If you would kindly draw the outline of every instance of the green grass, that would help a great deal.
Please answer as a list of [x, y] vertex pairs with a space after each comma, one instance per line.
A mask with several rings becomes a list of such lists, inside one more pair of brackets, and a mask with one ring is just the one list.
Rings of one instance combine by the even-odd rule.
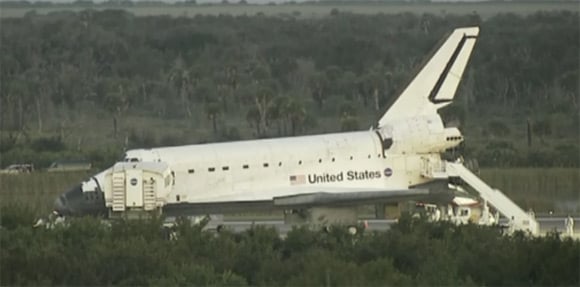
[[[532, 168], [518, 168], [514, 169], [482, 169], [480, 176], [490, 185], [503, 191], [519, 205], [526, 209], [532, 208], [539, 213], [544, 213], [552, 210], [558, 213], [575, 212], [580, 206], [580, 175], [578, 169], [564, 168], [537, 169]], [[89, 172], [56, 173], [40, 172], [18, 175], [0, 175], [0, 207], [15, 206], [21, 206], [32, 209], [37, 216], [47, 215], [51, 211], [54, 200], [57, 196], [91, 175], [95, 171]]]
[[580, 210], [580, 170], [572, 168], [523, 168], [501, 169], [497, 168], [495, 169], [486, 169], [482, 170], [480, 176], [485, 181], [491, 186], [500, 190], [506, 194], [519, 205], [525, 209], [531, 208], [537, 212], [544, 212], [553, 211], [557, 213], [566, 213], [571, 212], [578, 213]]
[[19, 206], [33, 209], [34, 213], [38, 216], [46, 216], [52, 209], [54, 201], [58, 195], [68, 190], [82, 181], [87, 179], [94, 171], [92, 172], [56, 172], [52, 173], [46, 172], [37, 172], [29, 174], [11, 175], [0, 175], [0, 208], [5, 208], [8, 206]]
[[261, 13], [271, 16], [276, 15], [292, 15], [302, 18], [321, 17], [330, 15], [331, 11], [335, 8], [342, 12], [348, 12], [360, 14], [395, 14], [408, 12], [420, 14], [427, 13], [442, 15], [447, 14], [469, 14], [476, 13], [484, 19], [488, 18], [498, 13], [512, 13], [525, 15], [542, 10], [561, 10], [580, 11], [577, 2], [555, 2], [524, 3], [500, 2], [456, 3], [366, 3], [337, 3], [303, 4], [257, 5], [207, 5], [185, 6], [178, 5], [172, 6], [168, 5], [164, 6], [138, 5], [128, 6], [102, 6], [86, 7], [71, 5], [61, 5], [29, 7], [2, 7], [0, 14], [1, 18], [22, 17], [27, 13], [33, 11], [40, 14], [62, 11], [80, 11], [88, 8], [93, 9], [123, 9], [139, 16], [165, 15], [176, 16], [214, 15], [226, 14], [233, 15], [254, 15]]

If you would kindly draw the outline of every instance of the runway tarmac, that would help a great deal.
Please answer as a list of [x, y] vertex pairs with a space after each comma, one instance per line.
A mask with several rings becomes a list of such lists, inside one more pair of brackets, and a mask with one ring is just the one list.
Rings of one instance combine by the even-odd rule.
[[[293, 229], [291, 224], [285, 224], [283, 220], [261, 220], [251, 221], [247, 220], [239, 221], [229, 220], [220, 222], [212, 221], [205, 227], [208, 229], [216, 229], [218, 225], [222, 225], [226, 228], [234, 232], [241, 232], [250, 228], [254, 225], [259, 225], [276, 228], [281, 235], [284, 235]], [[553, 217], [548, 216], [544, 217], [538, 217], [535, 219], [539, 222], [540, 228], [540, 232], [543, 234], [551, 231], [555, 231], [565, 233], [565, 217]], [[393, 223], [396, 223], [396, 219], [367, 219], [368, 226], [366, 230], [371, 231], [383, 231], [388, 230]], [[575, 226], [574, 228], [574, 232], [577, 236], [580, 232], [580, 217], [574, 217]], [[507, 223], [507, 219], [500, 219], [500, 223], [504, 224]], [[364, 221], [358, 221], [361, 223]]]

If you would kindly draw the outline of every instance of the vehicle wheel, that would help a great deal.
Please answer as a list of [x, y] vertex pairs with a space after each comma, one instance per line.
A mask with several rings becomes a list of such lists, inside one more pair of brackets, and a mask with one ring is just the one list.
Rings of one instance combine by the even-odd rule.
[[172, 240], [172, 235], [173, 231], [172, 228], [168, 227], [162, 227], [162, 235], [165, 240]]
[[358, 228], [355, 226], [349, 226], [347, 230], [348, 230], [348, 233], [354, 236], [355, 235], [358, 233]]

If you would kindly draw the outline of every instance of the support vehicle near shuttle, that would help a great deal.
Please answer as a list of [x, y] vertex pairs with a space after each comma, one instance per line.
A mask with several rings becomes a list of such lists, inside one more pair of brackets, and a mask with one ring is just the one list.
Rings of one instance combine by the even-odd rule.
[[283, 209], [289, 222], [301, 217], [312, 223], [331, 222], [351, 222], [357, 218], [356, 205], [404, 201], [413, 199], [427, 201], [450, 202], [452, 198], [448, 185], [450, 179], [458, 177], [475, 189], [480, 196], [511, 221], [517, 228], [537, 233], [537, 222], [502, 193], [490, 187], [459, 163], [445, 161], [442, 156], [445, 150], [456, 147], [464, 140], [458, 128], [445, 126], [437, 110], [452, 102], [479, 33], [479, 27], [455, 28], [372, 129], [363, 131], [269, 139], [132, 150], [128, 151], [123, 161], [97, 174], [56, 199], [55, 211], [63, 215], [101, 214], [108, 216], [122, 216], [130, 214], [158, 213], [170, 216], [217, 214], [255, 210]]

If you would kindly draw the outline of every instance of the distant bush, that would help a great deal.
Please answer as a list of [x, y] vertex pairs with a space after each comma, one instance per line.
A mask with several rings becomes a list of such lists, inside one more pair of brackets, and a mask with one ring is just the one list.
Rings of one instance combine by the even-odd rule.
[[160, 138], [159, 144], [162, 146], [175, 146], [185, 144], [185, 142], [183, 138], [177, 135], [173, 134], [167, 134]]
[[98, 169], [102, 169], [107, 168], [111, 166], [116, 162], [122, 160], [123, 156], [122, 148], [118, 147], [105, 147], [98, 149], [93, 149], [84, 153], [86, 153], [86, 158], [91, 162], [93, 167]]
[[31, 163], [35, 165], [35, 169], [40, 169], [48, 167], [52, 162], [59, 160], [76, 159], [85, 157], [79, 152], [71, 150], [55, 151], [43, 151], [41, 152], [35, 151], [26, 146], [22, 147], [15, 148], [8, 151], [2, 153], [1, 157], [2, 161], [2, 165], [6, 166], [10, 164], [19, 163]]
[[21, 204], [15, 204], [13, 203], [9, 205], [2, 204], [0, 207], [0, 227], [8, 229], [14, 229], [18, 227], [30, 227], [34, 223], [35, 217], [35, 213], [29, 205]]
[[358, 119], [354, 116], [348, 116], [341, 118], [341, 131], [354, 131], [359, 129], [359, 123]]
[[505, 137], [509, 135], [511, 131], [507, 125], [503, 122], [498, 120], [493, 120], [488, 123], [488, 129], [489, 133], [496, 137]]
[[555, 166], [568, 167], [580, 167], [580, 147], [569, 144], [562, 144], [564, 145], [559, 145], [554, 148], [554, 159], [553, 161]]
[[522, 233], [506, 236], [498, 229], [473, 225], [457, 226], [446, 223], [429, 223], [404, 217], [388, 231], [350, 235], [344, 227], [336, 226], [327, 233], [301, 228], [292, 229], [283, 240], [274, 229], [257, 226], [238, 234], [225, 230], [215, 235], [183, 221], [175, 226], [173, 239], [167, 239], [160, 220], [136, 221], [118, 221], [106, 226], [94, 218], [71, 219], [65, 226], [58, 226], [53, 229], [32, 228], [26, 215], [20, 215], [16, 209], [3, 210], [1, 218], [22, 218], [0, 233], [2, 248], [0, 255], [1, 285], [237, 285], [343, 286], [487, 285], [517, 286], [526, 285], [563, 285], [576, 286], [580, 283], [577, 273], [580, 267], [580, 242], [561, 238], [556, 234], [533, 238]]
[[520, 154], [516, 149], [512, 143], [506, 141], [500, 140], [489, 141], [485, 148], [480, 150], [477, 156], [479, 161], [482, 166], [518, 166], [522, 161], [519, 155]]
[[34, 139], [30, 144], [30, 146], [34, 151], [39, 152], [46, 151], [55, 152], [62, 151], [66, 149], [66, 146], [59, 137], [55, 136], [53, 137], [42, 137]]
[[554, 157], [554, 153], [549, 150], [541, 149], [535, 149], [530, 151], [529, 151], [526, 158], [527, 165], [530, 166], [535, 167], [550, 166], [554, 165], [557, 159]]
[[153, 131], [143, 130], [136, 130], [134, 129], [130, 131], [128, 138], [128, 147], [131, 148], [151, 148], [156, 146], [157, 145], [157, 141], [154, 134], [153, 135]]
[[10, 135], [7, 137], [0, 137], [0, 153], [3, 153], [8, 151], [16, 147], [17, 146], [17, 142], [16, 137]]

